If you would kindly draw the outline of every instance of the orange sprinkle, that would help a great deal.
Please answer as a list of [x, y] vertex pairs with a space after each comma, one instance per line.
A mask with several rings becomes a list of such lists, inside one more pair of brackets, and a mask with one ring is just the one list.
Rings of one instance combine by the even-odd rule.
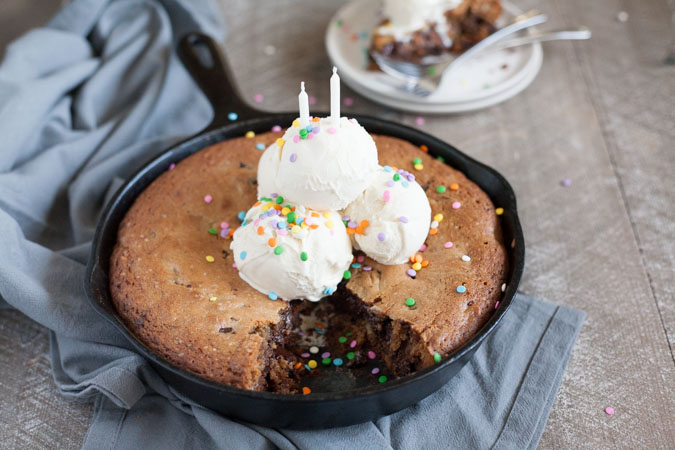
[[450, 184], [449, 188], [452, 190], [457, 190], [459, 189], [459, 185], [457, 183], [454, 183]]
[[428, 260], [424, 260], [421, 262], [421, 266], [423, 267], [427, 267], [429, 265], [429, 261]]
[[277, 242], [275, 238], [270, 238], [268, 241], [268, 245], [271, 247], [275, 247]]
[[310, 388], [305, 386], [305, 387], [302, 388], [302, 391], [304, 395], [307, 395], [311, 393], [311, 389]]
[[311, 227], [309, 228], [313, 229], [317, 229], [319, 226], [317, 224], [313, 224], [309, 226]]
[[363, 220], [360, 222], [360, 226], [364, 228], [364, 229], [368, 227], [369, 227], [369, 221], [367, 220]]
[[302, 363], [300, 362], [299, 362], [294, 365], [294, 369], [296, 369], [296, 370], [302, 367]]
[[263, 226], [259, 226], [257, 229], [257, 234], [259, 235], [263, 235], [264, 233], [264, 228]]
[[423, 260], [423, 258], [420, 254], [416, 254], [414, 257], [414, 262], [420, 262], [420, 264]]
[[261, 203], [262, 202], [258, 201], [253, 205], [255, 207], [260, 205]]
[[274, 209], [281, 211], [280, 210], [282, 209], [282, 205], [276, 204], [274, 205]]
[[319, 122], [320, 120], [320, 118], [318, 117], [313, 117], [312, 121], [315, 122]]
[[417, 255], [411, 255], [409, 259], [411, 263], [414, 263], [415, 261], [415, 256]]
[[361, 227], [360, 225], [355, 228], [355, 232], [360, 235], [362, 235], [364, 234], [364, 230], [362, 226]]
[[427, 153], [428, 151], [428, 147], [425, 145], [421, 145], [420, 148], [423, 152]]
[[394, 166], [392, 166], [392, 168], [393, 172], [397, 172], [398, 170], [398, 168]]
[[234, 229], [230, 229], [229, 232], [229, 234], [227, 235], [231, 236], [233, 235], [235, 231]]
[[436, 228], [432, 228], [434, 229], [430, 229], [429, 233], [430, 235], [434, 235], [438, 233], [438, 229]]
[[348, 235], [351, 235], [355, 233], [355, 230], [351, 228], [347, 228], [346, 230]]
[[315, 326], [320, 329], [324, 329], [326, 327], [321, 323], [316, 323]]
[[311, 215], [313, 217], [319, 217], [321, 216], [317, 213], [316, 212], [312, 212]]

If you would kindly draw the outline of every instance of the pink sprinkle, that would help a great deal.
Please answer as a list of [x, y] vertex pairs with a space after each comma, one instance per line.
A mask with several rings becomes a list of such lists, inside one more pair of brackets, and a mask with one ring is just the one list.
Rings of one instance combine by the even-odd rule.
[[256, 219], [253, 224], [257, 227], [259, 225], [260, 221], [260, 219]]
[[228, 222], [224, 221], [220, 223], [220, 225], [221, 229], [225, 229], [229, 228], [229, 226]]
[[277, 234], [281, 236], [285, 236], [288, 235], [288, 231], [285, 229], [279, 229], [278, 231], [277, 229]]
[[236, 263], [233, 263], [232, 266], [233, 268], [237, 269]]
[[605, 413], [609, 415], [614, 415], [615, 411], [613, 407], [609, 406], [604, 409]]
[[335, 134], [337, 131], [337, 129], [333, 127], [332, 127], [327, 130], [329, 134]]
[[500, 301], [497, 301], [495, 305], [495, 309], [498, 309], [499, 305], [500, 305]]
[[447, 249], [452, 248], [454, 244], [452, 243], [454, 242], [448, 241], [444, 244], [444, 247]]
[[372, 269], [372, 267], [370, 266], [365, 266], [361, 269], [364, 271], [371, 271]]
[[208, 194], [204, 196], [204, 200], [207, 204], [212, 202], [213, 198], [211, 195]]
[[371, 351], [366, 352], [369, 359], [375, 359], [376, 357], [376, 353], [371, 350]]
[[378, 368], [373, 368], [371, 372], [372, 374], [376, 374], [380, 372], [380, 369]]
[[301, 354], [301, 357], [305, 358], [309, 358], [310, 357], [310, 353], [305, 352]]
[[385, 190], [383, 194], [383, 199], [385, 202], [389, 202], [390, 200], [390, 192], [389, 190]]
[[459, 209], [461, 207], [461, 203], [456, 201], [452, 203], [452, 208], [455, 209]]
[[168, 170], [171, 171], [174, 169], [175, 169], [176, 165], [177, 164], [173, 163], [169, 166]]
[[355, 348], [357, 344], [357, 341], [356, 340], [352, 340], [350, 344], [350, 348]]
[[424, 252], [427, 248], [427, 245], [426, 244], [422, 244], [422, 245], [419, 250], [420, 252]]
[[316, 104], [317, 100], [316, 97], [312, 96], [310, 96], [309, 95], [308, 100], [309, 105], [313, 105]]
[[357, 262], [362, 263], [365, 259], [366, 258], [362, 255], [359, 255], [357, 258]]
[[345, 97], [343, 101], [344, 105], [347, 106], [352, 106], [354, 102], [354, 99], [350, 97]]
[[280, 125], [274, 125], [271, 130], [273, 132], [278, 132], [282, 131], [282, 129]]
[[425, 121], [423, 117], [419, 116], [415, 119], [416, 124], [419, 125], [424, 125]]
[[306, 136], [307, 140], [310, 140], [314, 138], [314, 133], [308, 133], [307, 138]]
[[293, 142], [296, 143], [298, 143], [300, 141], [300, 137], [299, 135], [295, 135], [293, 138]]
[[329, 358], [331, 355], [331, 353], [329, 352], [325, 352], [320, 356], [323, 358]]
[[351, 118], [350, 120], [349, 118], [349, 122], [353, 124], [358, 124], [357, 120], [355, 118]]
[[259, 94], [255, 94], [253, 98], [255, 103], [262, 103], [264, 99], [264, 97], [262, 94], [258, 93]]

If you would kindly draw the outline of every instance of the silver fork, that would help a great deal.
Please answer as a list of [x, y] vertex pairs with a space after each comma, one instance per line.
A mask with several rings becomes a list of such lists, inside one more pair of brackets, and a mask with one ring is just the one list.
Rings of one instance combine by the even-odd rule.
[[449, 53], [441, 56], [431, 56], [423, 58], [419, 63], [406, 62], [387, 57], [377, 52], [370, 53], [376, 63], [384, 73], [404, 81], [404, 85], [401, 88], [418, 96], [426, 97], [437, 89], [445, 72], [451, 67], [455, 67], [488, 47], [521, 30], [544, 23], [549, 19], [546, 15], [533, 10], [515, 18], [512, 23], [496, 31], [457, 57]]

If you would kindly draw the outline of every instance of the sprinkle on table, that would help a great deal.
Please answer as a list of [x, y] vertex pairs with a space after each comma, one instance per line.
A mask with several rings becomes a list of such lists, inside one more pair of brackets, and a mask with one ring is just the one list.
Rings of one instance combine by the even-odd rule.
[[211, 296], [209, 299], [210, 302], [215, 302], [217, 299], [217, 297], [215, 296]]
[[414, 306], [416, 302], [415, 302], [414, 298], [410, 297], [405, 300], [405, 302], [406, 306], [410, 307]]
[[311, 360], [308, 362], [308, 366], [312, 369], [316, 368], [318, 365], [318, 364], [315, 360]]
[[440, 214], [436, 214], [433, 218], [435, 221], [439, 222], [439, 223], [443, 221], [444, 217], [443, 214], [439, 213]]
[[388, 378], [385, 376], [383, 375], [379, 377], [378, 380], [379, 383], [384, 383], [386, 382]]
[[415, 278], [417, 274], [417, 271], [413, 269], [409, 269], [408, 268], [407, 273], [410, 277]]
[[309, 348], [309, 352], [312, 354], [317, 354], [319, 352], [319, 348], [316, 346], [312, 346]]
[[453, 184], [449, 184], [451, 185], [449, 186], [451, 190], [455, 191], [459, 189], [459, 185], [456, 183], [451, 183]]
[[207, 262], [212, 263], [216, 260], [215, 259], [213, 256], [209, 255], [208, 254], [205, 258]]
[[461, 257], [462, 261], [468, 262], [472, 260], [471, 259], [468, 255], [464, 255]]
[[609, 406], [607, 406], [604, 411], [607, 415], [614, 415], [615, 411], [613, 407]]
[[466, 287], [463, 285], [459, 285], [458, 287], [457, 285], [456, 291], [459, 293], [465, 293], [466, 291]]
[[171, 163], [168, 169], [170, 171], [174, 170], [176, 166], [176, 164], [175, 163]]
[[345, 97], [343, 101], [343, 104], [346, 106], [352, 106], [354, 102], [354, 99], [350, 97]]
[[495, 211], [496, 215], [500, 216], [504, 213], [504, 209], [500, 207], [496, 208]]
[[305, 386], [303, 388], [302, 386], [302, 391], [303, 395], [307, 395], [311, 393], [311, 389], [309, 387]]
[[348, 338], [344, 336], [340, 336], [342, 337], [339, 337], [338, 341], [340, 342], [338, 343], [346, 343], [347, 339]]
[[569, 187], [571, 184], [571, 180], [567, 178], [566, 178], [561, 181], [561, 185], [564, 187]]
[[217, 233], [217, 232], [212, 226], [210, 229], [209, 227], [208, 233], [212, 235], [216, 235]]
[[230, 112], [227, 116], [229, 121], [236, 121], [238, 118], [238, 114], [235, 112]]
[[446, 187], [442, 185], [441, 185], [437, 187], [436, 190], [437, 193], [445, 193], [446, 191]]
[[448, 249], [452, 248], [454, 244], [452, 243], [454, 242], [448, 241], [446, 242], [445, 242], [444, 246], [447, 250]]
[[340, 358], [336, 358], [332, 360], [334, 365], [339, 367], [340, 366], [343, 364], [343, 360]]
[[368, 358], [371, 359], [371, 360], [376, 358], [376, 354], [375, 352], [371, 350], [372, 351], [368, 351], [367, 354]]
[[420, 125], [424, 125], [425, 121], [423, 117], [419, 116], [415, 119], [416, 124], [422, 126]]
[[426, 153], [428, 153], [428, 147], [425, 145], [420, 145], [420, 150]]
[[213, 198], [210, 194], [208, 194], [204, 196], [204, 202], [208, 204], [212, 202]]
[[413, 166], [415, 170], [419, 171], [423, 170], [424, 167], [423, 164], [416, 164]]
[[440, 362], [442, 358], [440, 354], [438, 353], [434, 353], [433, 358], [435, 363], [439, 363]]
[[265, 148], [264, 144], [260, 143], [259, 143], [257, 144], [256, 145], [256, 149], [261, 150], [261, 151], [265, 149]]
[[355, 353], [353, 352], [348, 352], [347, 355], [346, 354], [348, 360], [353, 360], [355, 357]]
[[271, 300], [276, 300], [278, 299], [278, 295], [273, 291], [270, 291], [268, 294], [268, 298]]
[[454, 202], [453, 202], [451, 206], [452, 206], [453, 209], [459, 209], [461, 207], [461, 203], [457, 201], [456, 201]]

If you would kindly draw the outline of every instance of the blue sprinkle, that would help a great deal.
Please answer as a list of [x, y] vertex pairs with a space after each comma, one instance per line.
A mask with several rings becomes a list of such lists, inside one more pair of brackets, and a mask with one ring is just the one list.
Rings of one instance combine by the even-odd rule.
[[456, 290], [458, 293], [462, 293], [466, 292], [466, 287], [462, 285], [459, 285]]
[[242, 222], [242, 226], [248, 225], [246, 224], [248, 223], [247, 220], [245, 220]]
[[295, 221], [296, 224], [299, 225], [303, 222], [303, 218], [301, 217], [297, 217]]
[[305, 364], [305, 368], [309, 371], [311, 371], [311, 369], [308, 364]]
[[268, 294], [268, 298], [271, 300], [276, 300], [278, 299], [278, 295], [275, 292], [271, 291]]
[[402, 184], [404, 188], [408, 188], [409, 186], [409, 182], [405, 180], [404, 181], [403, 179]]
[[319, 327], [314, 327], [314, 330], [318, 333], [322, 335], [325, 334], [326, 331], [323, 329], [317, 328]]
[[343, 364], [343, 360], [340, 358], [336, 358], [333, 360], [333, 364], [336, 366], [341, 366]]
[[361, 268], [362, 265], [359, 263], [353, 263], [352, 266], [352, 268], [359, 269], [357, 268]]
[[382, 168], [387, 172], [389, 172], [389, 173], [393, 171], [393, 170], [390, 166], [386, 165]]
[[287, 223], [282, 221], [277, 223], [277, 227], [280, 229], [286, 228], [287, 227]]
[[265, 148], [264, 144], [260, 143], [259, 143], [255, 145], [258, 150], [264, 150]]
[[227, 116], [230, 121], [236, 121], [238, 118], [238, 114], [234, 112], [230, 112]]
[[238, 219], [241, 221], [243, 221], [244, 220], [246, 215], [245, 211], [240, 211], [237, 215]]
[[363, 30], [360, 34], [360, 38], [363, 40], [366, 40], [368, 37], [368, 32], [364, 31]]
[[245, 260], [246, 256], [247, 256], [247, 252], [246, 251], [242, 251], [240, 254], [240, 258], [241, 260]]
[[314, 127], [310, 124], [306, 126], [306, 130], [309, 132], [311, 132], [313, 128]]

